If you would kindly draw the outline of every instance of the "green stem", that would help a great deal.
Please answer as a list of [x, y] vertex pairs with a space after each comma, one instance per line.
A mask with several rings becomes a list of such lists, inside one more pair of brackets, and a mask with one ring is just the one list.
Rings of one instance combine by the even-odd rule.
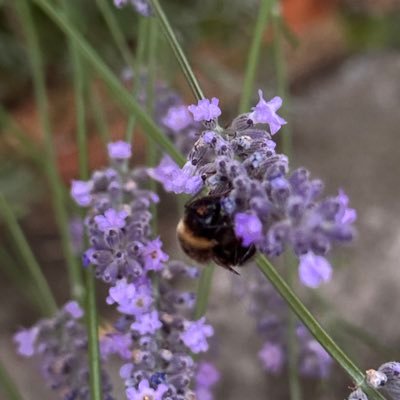
[[202, 317], [205, 313], [207, 309], [209, 296], [211, 288], [213, 274], [215, 266], [210, 264], [210, 265], [205, 266], [201, 272], [200, 278], [198, 284], [197, 293], [197, 297], [194, 315], [194, 319], [196, 320]]
[[176, 57], [188, 83], [189, 84], [194, 95], [197, 100], [205, 99], [205, 97], [195, 76], [191, 67], [179, 43], [167, 18], [158, 0], [149, 0], [164, 32], [164, 34], [172, 49]]
[[356, 385], [362, 387], [363, 390], [370, 393], [370, 399], [385, 399], [381, 394], [374, 390], [370, 390], [364, 380], [364, 375], [341, 349], [337, 345], [322, 327], [278, 273], [268, 259], [260, 254], [257, 259], [257, 263], [260, 270], [264, 275], [273, 285], [279, 293], [292, 309], [314, 337], [336, 361], [352, 379]]
[[8, 400], [22, 400], [23, 398], [18, 389], [18, 387], [14, 381], [12, 379], [5, 368], [3, 364], [0, 359], [0, 382], [2, 390]]
[[[148, 32], [149, 22], [148, 18], [140, 18], [139, 22], [138, 37], [136, 52], [135, 72], [136, 76], [134, 75], [132, 96], [136, 97], [140, 89], [141, 73], [141, 67], [143, 63], [148, 36]], [[126, 132], [126, 140], [128, 143], [132, 143], [134, 129], [136, 121], [135, 115], [131, 114], [128, 120]]]
[[86, 290], [86, 316], [88, 332], [89, 359], [90, 367], [90, 385], [91, 399], [96, 400], [102, 400], [101, 370], [98, 337], [98, 319], [96, 299], [96, 289], [92, 266], [89, 266], [85, 272]]
[[52, 197], [55, 215], [59, 229], [64, 256], [66, 260], [68, 269], [72, 296], [81, 300], [83, 293], [83, 289], [81, 272], [80, 267], [73, 253], [68, 226], [68, 217], [64, 206], [63, 197], [63, 187], [58, 173], [55, 153], [53, 145], [52, 130], [50, 125], [50, 121], [46, 91], [43, 62], [36, 29], [32, 17], [29, 3], [25, 0], [17, 0], [15, 3], [21, 19], [22, 25], [25, 31], [30, 57], [36, 101], [38, 108], [41, 125], [44, 135], [47, 162], [48, 166], [47, 171]]
[[254, 90], [254, 86], [262, 45], [262, 40], [268, 21], [271, 12], [271, 8], [273, 4], [273, 0], [261, 0], [255, 25], [251, 43], [247, 58], [247, 62], [241, 97], [239, 109], [239, 113], [249, 112]]
[[0, 212], [12, 236], [16, 246], [19, 250], [22, 258], [26, 265], [41, 297], [42, 301], [40, 302], [42, 310], [46, 315], [52, 315], [57, 311], [57, 306], [51, 291], [39, 265], [11, 209], [3, 195], [0, 194]]
[[148, 114], [144, 112], [137, 102], [127, 90], [123, 87], [119, 81], [83, 37], [55, 7], [49, 4], [48, 0], [33, 0], [67, 35], [75, 41], [81, 53], [107, 85], [121, 104], [125, 106], [129, 112], [136, 114], [137, 119], [142, 126], [147, 135], [165, 150], [178, 164], [183, 165], [186, 160], [184, 156], [177, 150], [172, 142], [164, 135], [156, 124]]
[[[93, 276], [92, 267], [85, 271], [85, 275], [86, 302], [85, 306], [86, 312], [86, 321], [88, 334], [89, 362], [90, 398], [96, 400], [102, 400], [101, 371], [98, 338], [98, 319], [96, 299], [96, 289], [95, 280]], [[87, 154], [87, 134], [85, 118], [85, 107], [86, 87], [84, 84], [84, 77], [83, 60], [78, 50], [75, 42], [69, 38], [70, 50], [73, 62], [74, 74], [75, 101], [77, 124], [77, 142], [79, 154], [79, 163], [80, 179], [87, 180], [89, 173], [89, 168]], [[68, 0], [64, 0], [64, 6], [71, 22], [72, 21], [73, 11], [69, 6]]]

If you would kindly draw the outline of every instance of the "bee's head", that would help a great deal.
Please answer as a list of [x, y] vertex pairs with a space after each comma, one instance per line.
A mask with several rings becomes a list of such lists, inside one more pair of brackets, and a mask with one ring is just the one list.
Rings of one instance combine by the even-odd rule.
[[206, 196], [201, 198], [191, 201], [185, 206], [185, 223], [189, 225], [191, 229], [197, 232], [200, 230], [210, 231], [219, 227], [222, 218], [221, 211], [220, 197]]

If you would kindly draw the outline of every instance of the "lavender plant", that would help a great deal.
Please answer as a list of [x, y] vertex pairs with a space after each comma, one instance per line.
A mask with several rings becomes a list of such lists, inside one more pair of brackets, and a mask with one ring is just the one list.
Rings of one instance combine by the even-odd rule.
[[[117, 321], [100, 334], [101, 365], [105, 366], [111, 354], [121, 359], [120, 377], [124, 380], [126, 397], [130, 400], [175, 400], [193, 399], [206, 400], [212, 398], [211, 388], [219, 380], [219, 373], [211, 363], [198, 362], [196, 355], [208, 350], [208, 339], [215, 331], [203, 317], [192, 321], [195, 293], [179, 290], [176, 281], [182, 278], [198, 279], [198, 269], [179, 261], [171, 261], [151, 226], [151, 206], [159, 201], [158, 195], [143, 187], [148, 177], [159, 181], [167, 191], [194, 195], [202, 193], [221, 196], [223, 210], [234, 222], [234, 232], [245, 246], [255, 246], [261, 255], [257, 260], [262, 274], [268, 277], [283, 299], [279, 298], [271, 285], [261, 281], [259, 276], [243, 290], [252, 296], [251, 311], [265, 340], [260, 356], [265, 368], [274, 373], [281, 371], [285, 358], [282, 314], [285, 300], [303, 322], [296, 330], [300, 351], [300, 373], [324, 378], [328, 374], [332, 361], [328, 353], [346, 370], [358, 387], [348, 398], [355, 399], [376, 398], [383, 398], [372, 389], [384, 388], [394, 399], [398, 398], [398, 363], [392, 362], [363, 374], [327, 334], [283, 280], [265, 257], [279, 257], [287, 247], [297, 256], [300, 282], [312, 289], [331, 279], [331, 266], [326, 257], [333, 245], [350, 242], [354, 236], [355, 211], [349, 207], [349, 199], [343, 191], [332, 197], [322, 197], [323, 183], [312, 178], [305, 168], [290, 170], [288, 156], [277, 153], [273, 137], [286, 122], [277, 112], [283, 102], [279, 96], [267, 101], [260, 90], [258, 104], [238, 116], [224, 129], [218, 124], [221, 113], [218, 98], [205, 99], [199, 85], [158, 1], [114, 1], [118, 8], [130, 2], [142, 15], [154, 14], [160, 22], [199, 103], [187, 107], [167, 90], [163, 99], [163, 86], [158, 88], [155, 121], [122, 86], [68, 19], [46, 0], [34, 0], [64, 31], [79, 53], [99, 74], [144, 127], [147, 134], [173, 158], [165, 156], [156, 168], [130, 170], [128, 162], [132, 152], [130, 143], [122, 141], [108, 143], [108, 149], [111, 165], [86, 179], [86, 155], [81, 156], [81, 179], [72, 182], [71, 195], [79, 206], [86, 208], [84, 222], [89, 243], [81, 259], [87, 275], [88, 309], [88, 330], [78, 322], [84, 313], [76, 301], [69, 302], [51, 318], [40, 321], [29, 329], [19, 331], [14, 337], [21, 355], [37, 358], [47, 381], [65, 399], [111, 399], [111, 388], [106, 373], [100, 369], [96, 351], [98, 339], [94, 290], [91, 273], [108, 285], [107, 304], [115, 306], [119, 314]], [[47, 150], [54, 166], [42, 74], [37, 43], [33, 40], [33, 58], [44, 126], [47, 134]], [[55, 173], [51, 180], [63, 231], [66, 236], [65, 212], [61, 210], [60, 184]], [[81, 296], [79, 278], [71, 252], [66, 243], [71, 266], [71, 280], [75, 285], [74, 295]], [[25, 2], [20, 11], [29, 23], [29, 6]], [[199, 298], [206, 296], [209, 291], [200, 285]], [[78, 252], [84, 244], [78, 242], [74, 247]], [[31, 22], [27, 31], [35, 37]], [[265, 12], [267, 2], [262, 1]]]

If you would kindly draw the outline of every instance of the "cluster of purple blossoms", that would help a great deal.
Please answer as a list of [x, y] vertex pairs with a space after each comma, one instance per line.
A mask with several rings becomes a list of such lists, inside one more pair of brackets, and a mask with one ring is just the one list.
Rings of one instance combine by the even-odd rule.
[[120, 376], [125, 381], [126, 395], [129, 400], [143, 400], [146, 395], [153, 399], [176, 400], [195, 399], [194, 393], [190, 386], [197, 366], [189, 352], [196, 354], [209, 350], [207, 340], [213, 333], [212, 326], [205, 324], [205, 317], [195, 321], [191, 321], [187, 318], [192, 312], [195, 300], [195, 293], [178, 291], [175, 287], [174, 282], [180, 278], [195, 278], [199, 275], [197, 268], [189, 267], [178, 261], [171, 261], [161, 271], [158, 281], [158, 289], [157, 308], [152, 299], [149, 290], [150, 286], [143, 282], [139, 283], [129, 284], [124, 280], [118, 281], [116, 286], [110, 289], [110, 295], [106, 302], [117, 304], [118, 311], [123, 314], [116, 323], [113, 330], [108, 332], [101, 340], [101, 352], [104, 358], [112, 354], [118, 354], [122, 360], [129, 361], [121, 367]]
[[[247, 298], [249, 303], [249, 312], [254, 318], [257, 324], [257, 331], [264, 343], [258, 355], [264, 370], [270, 374], [277, 375], [281, 373], [287, 364], [288, 322], [288, 316], [289, 310], [286, 304], [269, 282], [262, 278], [260, 272], [256, 269], [245, 275], [241, 281], [236, 280], [234, 286], [236, 295], [242, 299]], [[329, 376], [332, 364], [332, 359], [319, 343], [311, 336], [304, 326], [299, 324], [296, 329], [298, 352], [298, 364], [301, 375], [307, 377], [323, 379]]]
[[[29, 329], [19, 331], [13, 336], [18, 348], [18, 352], [21, 356], [38, 358], [42, 374], [52, 389], [57, 391], [61, 398], [71, 400], [90, 400], [89, 379], [89, 363], [87, 351], [88, 343], [86, 331], [79, 320], [83, 316], [83, 312], [76, 301], [70, 301], [51, 319], [45, 319], [41, 320]], [[102, 391], [104, 400], [112, 400], [111, 387], [108, 376], [102, 370]]]
[[[197, 193], [204, 187], [210, 195], [221, 196], [224, 212], [232, 216], [235, 226], [235, 232], [245, 246], [254, 244], [260, 252], [269, 257], [280, 256], [288, 245], [299, 259], [299, 272], [301, 282], [310, 287], [316, 287], [331, 278], [331, 266], [326, 257], [333, 244], [351, 242], [355, 233], [352, 225], [356, 218], [356, 212], [349, 207], [349, 199], [343, 191], [339, 191], [338, 195], [322, 198], [323, 184], [321, 180], [310, 178], [310, 174], [304, 167], [289, 172], [289, 163], [286, 155], [275, 153], [276, 144], [271, 138], [285, 122], [276, 112], [283, 102], [278, 96], [267, 102], [259, 90], [260, 100], [251, 112], [239, 115], [225, 130], [218, 125], [217, 118], [221, 113], [217, 99], [199, 101], [198, 105], [193, 105], [188, 108], [196, 121], [203, 121], [205, 128], [200, 134], [188, 156], [188, 161], [181, 170], [170, 160], [164, 161], [156, 168], [150, 170], [150, 176], [164, 184], [165, 188], [176, 193]], [[174, 177], [175, 184], [171, 188], [170, 177]], [[269, 133], [262, 125], [269, 125]]]
[[188, 319], [195, 302], [195, 293], [177, 291], [173, 285], [179, 277], [197, 278], [198, 274], [197, 268], [189, 267], [177, 261], [168, 261], [169, 257], [162, 249], [162, 240], [152, 238], [150, 205], [159, 200], [154, 193], [141, 189], [137, 183], [141, 173], [128, 171], [127, 163], [132, 151], [128, 143], [120, 141], [108, 144], [108, 152], [113, 167], [94, 173], [89, 181], [73, 181], [71, 195], [79, 205], [89, 207], [85, 223], [89, 238], [90, 247], [84, 254], [84, 265], [93, 264], [97, 277], [110, 284], [107, 303], [116, 307], [121, 316], [114, 326], [102, 336], [100, 345], [102, 357], [106, 359], [113, 353], [126, 362], [121, 369], [120, 374], [126, 385], [126, 395], [129, 400], [141, 400], [147, 398], [169, 400], [189, 399], [193, 393], [190, 387], [196, 366], [190, 354], [208, 351], [207, 338], [213, 335], [213, 328], [205, 322], [205, 317], [195, 321]]
[[147, 17], [151, 15], [152, 13], [151, 7], [148, 1], [146, 0], [114, 0], [114, 5], [119, 8], [120, 8], [128, 4], [131, 4], [135, 10], [137, 12], [142, 15]]
[[149, 209], [152, 203], [158, 202], [158, 196], [151, 191], [142, 189], [138, 186], [136, 172], [128, 172], [126, 164], [127, 160], [131, 155], [130, 145], [120, 141], [108, 144], [109, 155], [114, 166], [102, 171], [95, 171], [89, 181], [72, 181], [71, 194], [78, 205], [90, 208], [84, 223], [88, 232], [90, 247], [84, 254], [84, 265], [91, 264], [95, 266], [95, 272], [97, 277], [108, 283], [114, 284], [119, 278], [134, 279], [141, 277], [146, 271], [161, 269], [168, 256], [161, 250], [161, 241], [157, 239], [150, 240], [151, 230], [150, 226], [151, 216]]

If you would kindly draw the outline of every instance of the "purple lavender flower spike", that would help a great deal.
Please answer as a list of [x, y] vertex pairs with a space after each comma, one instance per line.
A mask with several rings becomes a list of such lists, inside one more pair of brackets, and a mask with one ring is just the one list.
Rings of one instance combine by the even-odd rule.
[[196, 321], [187, 323], [184, 331], [180, 336], [185, 345], [195, 354], [202, 352], [208, 351], [208, 344], [206, 338], [212, 336], [214, 332], [212, 326], [205, 324], [205, 319], [204, 317]]
[[214, 97], [210, 100], [206, 99], [199, 100], [197, 105], [192, 105], [188, 106], [188, 110], [192, 113], [194, 121], [209, 121], [215, 119], [221, 115], [221, 111], [218, 105], [220, 100]]
[[95, 222], [96, 222], [98, 227], [102, 232], [106, 232], [110, 230], [117, 230], [123, 228], [125, 225], [125, 219], [127, 216], [127, 212], [122, 210], [123, 211], [117, 211], [111, 208], [105, 211], [104, 215], [98, 215], [94, 217]]
[[195, 174], [195, 168], [190, 162], [186, 163], [181, 170], [176, 163], [168, 156], [164, 156], [157, 167], [148, 169], [149, 176], [163, 185], [164, 189], [168, 192], [192, 194], [199, 192], [203, 185], [202, 178]]
[[173, 132], [177, 133], [188, 127], [193, 121], [192, 117], [188, 110], [188, 107], [184, 105], [180, 105], [178, 106], [174, 106], [170, 108], [167, 113], [162, 120], [163, 124], [173, 131]]
[[158, 385], [156, 390], [155, 390], [149, 386], [149, 381], [145, 379], [140, 381], [137, 389], [132, 387], [127, 389], [126, 393], [128, 400], [161, 400], [163, 395], [167, 392], [168, 388], [165, 384]]
[[64, 306], [64, 310], [68, 312], [74, 319], [80, 319], [84, 314], [84, 313], [78, 302], [74, 301], [70, 301]]
[[[69, 302], [50, 319], [44, 319], [37, 322], [33, 327], [28, 330], [17, 333], [14, 338], [18, 345], [20, 354], [29, 357], [35, 357], [45, 380], [52, 389], [58, 392], [59, 397], [65, 399], [87, 399], [89, 395], [89, 363], [87, 350], [88, 342], [85, 328], [77, 318], [80, 313], [75, 302]], [[104, 400], [112, 400], [110, 382], [106, 374], [102, 369], [102, 396]]]
[[36, 340], [39, 334], [39, 328], [35, 326], [29, 329], [23, 330], [16, 333], [13, 338], [16, 343], [17, 343], [18, 347], [18, 353], [23, 356], [30, 357], [34, 355], [35, 351], [35, 346]]
[[144, 247], [142, 251], [142, 255], [144, 260], [144, 265], [146, 270], [149, 271], [151, 270], [158, 271], [162, 269], [165, 262], [168, 261], [169, 257], [167, 254], [163, 252], [161, 248], [162, 244], [161, 240], [158, 238], [152, 241], [151, 241]]
[[283, 350], [281, 346], [270, 342], [266, 342], [263, 346], [258, 355], [265, 370], [270, 373], [275, 375], [278, 374], [282, 371], [285, 359]]
[[91, 192], [92, 188], [92, 184], [89, 180], [89, 182], [77, 180], [73, 180], [71, 185], [71, 189], [70, 193], [75, 202], [80, 206], [85, 207], [89, 206], [91, 203], [92, 199]]
[[236, 213], [234, 221], [234, 227], [236, 236], [242, 239], [243, 246], [248, 246], [252, 244], [258, 243], [263, 237], [262, 228], [262, 224], [257, 215], [245, 213]]
[[316, 288], [322, 284], [328, 282], [331, 278], [332, 272], [332, 268], [330, 264], [324, 257], [316, 255], [312, 252], [308, 252], [307, 254], [300, 256], [299, 273], [299, 277], [301, 282], [305, 285], [312, 288]]
[[255, 124], [262, 123], [267, 123], [270, 127], [271, 134], [273, 135], [279, 131], [282, 125], [286, 125], [286, 121], [275, 112], [281, 107], [282, 103], [282, 99], [279, 97], [275, 97], [268, 102], [264, 101], [262, 89], [258, 91], [259, 97], [259, 101], [256, 107], [252, 107], [252, 111], [249, 115], [249, 117]]

